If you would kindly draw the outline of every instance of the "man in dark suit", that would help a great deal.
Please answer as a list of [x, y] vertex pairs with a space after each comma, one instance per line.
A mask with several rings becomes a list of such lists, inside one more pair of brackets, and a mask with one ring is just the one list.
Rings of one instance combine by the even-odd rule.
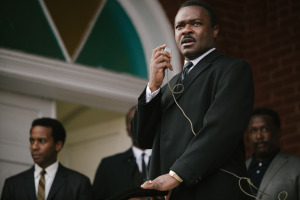
[[258, 108], [253, 113], [249, 122], [248, 133], [249, 143], [253, 150], [253, 156], [249, 159], [246, 162], [250, 179], [258, 190], [253, 189], [254, 195], [255, 193], [260, 200], [268, 200], [277, 199], [279, 195], [281, 200], [287, 198], [287, 199], [300, 200], [300, 158], [295, 156], [290, 155], [283, 153], [280, 149], [281, 128], [279, 115], [273, 110], [266, 108]]
[[3, 189], [1, 200], [27, 200], [37, 199], [60, 200], [64, 199], [73, 200], [89, 200], [93, 199], [92, 192], [92, 188], [89, 178], [77, 172], [67, 168], [60, 164], [57, 159], [57, 155], [64, 145], [66, 134], [65, 130], [61, 123], [58, 120], [50, 118], [40, 118], [33, 121], [30, 132], [30, 149], [32, 157], [35, 163], [33, 167], [30, 169], [6, 179]]
[[[104, 158], [100, 163], [96, 173], [94, 181], [93, 186], [94, 193], [97, 200], [103, 200], [115, 195], [126, 190], [133, 188], [136, 186], [140, 186], [143, 182], [147, 180], [148, 172], [148, 165], [152, 150], [150, 149], [142, 149], [138, 146], [134, 140], [132, 140], [132, 147], [126, 151], [115, 155]], [[126, 131], [128, 136], [132, 139], [131, 134], [131, 120], [133, 116], [135, 109], [134, 105], [128, 112], [126, 116]], [[143, 168], [142, 157], [144, 157], [144, 171]], [[146, 155], [142, 156], [144, 152]]]
[[[167, 85], [161, 87], [166, 70], [173, 69], [170, 63], [171, 57], [170, 52], [164, 51], [165, 45], [160, 46], [153, 50], [150, 66], [150, 78], [147, 86], [139, 98], [138, 103], [132, 123], [132, 134], [142, 148], [153, 148], [150, 169], [150, 181], [143, 183], [142, 188], [147, 189], [168, 190], [169, 192], [165, 199], [208, 199], [212, 200], [229, 199], [239, 200], [249, 198], [241, 189], [248, 191], [249, 185], [239, 185], [239, 180], [236, 176], [242, 177], [247, 175], [245, 161], [243, 135], [253, 109], [254, 95], [254, 90], [251, 67], [245, 61], [225, 56], [215, 49], [215, 39], [217, 38], [219, 29], [216, 16], [212, 7], [205, 2], [197, 1], [188, 1], [181, 6], [175, 18], [175, 39], [178, 48], [185, 58], [186, 63], [190, 62], [194, 65], [187, 67], [189, 72], [184, 78], [179, 74], [173, 77]], [[174, 87], [178, 82], [182, 83], [172, 91]]]

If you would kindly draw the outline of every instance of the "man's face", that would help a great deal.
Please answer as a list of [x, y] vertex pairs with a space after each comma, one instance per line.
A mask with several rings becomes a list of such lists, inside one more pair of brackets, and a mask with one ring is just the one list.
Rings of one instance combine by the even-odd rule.
[[200, 6], [187, 6], [189, 7], [184, 7], [179, 10], [176, 16], [174, 25], [175, 29], [175, 38], [177, 46], [179, 50], [184, 56], [187, 60], [191, 60], [196, 58], [215, 46], [215, 40], [218, 34], [218, 26], [211, 27], [210, 16], [208, 11], [204, 8]]
[[32, 157], [35, 163], [37, 164], [44, 169], [55, 162], [57, 158], [58, 153], [62, 147], [62, 141], [60, 141], [55, 144], [51, 133], [52, 129], [53, 128], [41, 126], [34, 126], [31, 131], [30, 136], [30, 149]]
[[280, 133], [278, 129], [277, 131], [270, 116], [264, 115], [259, 115], [257, 116], [253, 116], [250, 120], [248, 128], [248, 135], [250, 143], [257, 158], [258, 159], [263, 159], [265, 158], [278, 149], [280, 144], [279, 139], [280, 141]]

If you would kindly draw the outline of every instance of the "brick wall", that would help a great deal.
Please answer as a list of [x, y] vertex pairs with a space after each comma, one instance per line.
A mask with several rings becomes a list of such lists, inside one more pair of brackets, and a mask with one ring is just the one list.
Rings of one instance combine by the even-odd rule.
[[[215, 9], [219, 18], [220, 32], [216, 47], [226, 55], [242, 58], [248, 61], [252, 67], [256, 91], [255, 104], [255, 108], [265, 106], [273, 109], [277, 111], [281, 117], [282, 129], [281, 147], [284, 152], [300, 156], [300, 37], [300, 0], [233, 0], [229, 1], [219, 0], [207, 0]], [[183, 0], [160, 0], [172, 24], [177, 11]], [[248, 142], [245, 137], [247, 157], [251, 156], [251, 151], [247, 144]]]

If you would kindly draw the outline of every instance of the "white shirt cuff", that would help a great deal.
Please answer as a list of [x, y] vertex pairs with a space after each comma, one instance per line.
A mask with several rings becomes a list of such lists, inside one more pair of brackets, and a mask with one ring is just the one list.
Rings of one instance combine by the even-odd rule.
[[146, 93], [146, 103], [150, 102], [159, 92], [160, 90], [160, 88], [153, 92], [152, 93], [149, 87], [149, 83], [147, 84]]

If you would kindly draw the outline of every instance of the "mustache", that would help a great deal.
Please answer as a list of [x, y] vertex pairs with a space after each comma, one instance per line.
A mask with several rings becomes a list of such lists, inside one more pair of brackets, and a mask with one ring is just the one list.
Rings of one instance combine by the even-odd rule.
[[265, 144], [263, 145], [269, 144], [267, 142], [263, 141], [260, 141], [253, 143], [253, 146], [256, 147], [261, 144]]
[[188, 42], [194, 42], [197, 40], [195, 38], [189, 35], [184, 35], [182, 39], [181, 40], [181, 44]]

